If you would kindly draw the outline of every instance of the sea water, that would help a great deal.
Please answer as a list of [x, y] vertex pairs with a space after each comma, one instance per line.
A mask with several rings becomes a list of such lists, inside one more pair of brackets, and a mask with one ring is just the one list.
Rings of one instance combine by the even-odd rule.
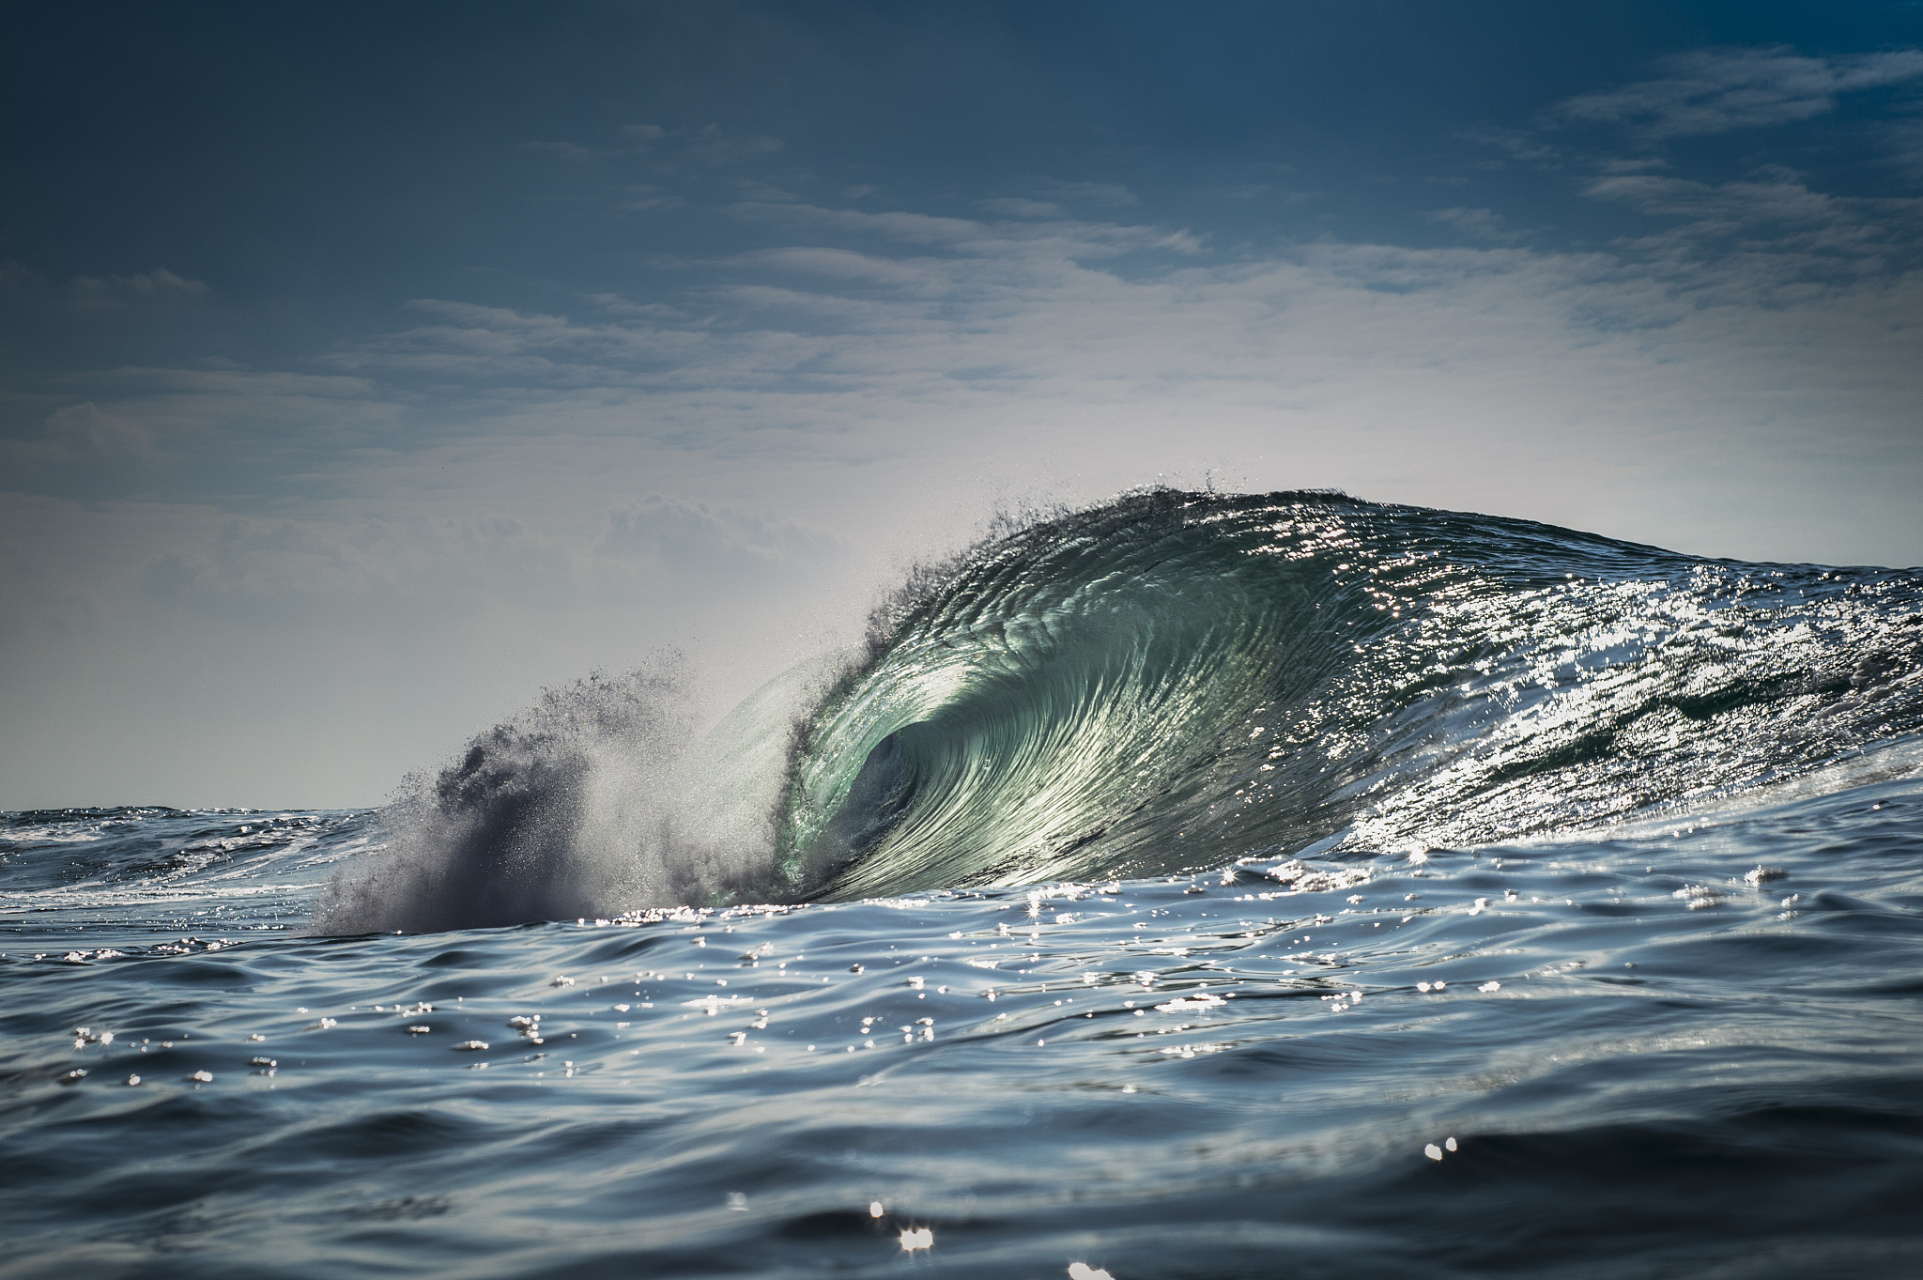
[[[384, 812], [93, 810], [6, 814], [0, 842], [0, 1168], [7, 1276], [437, 1275], [1474, 1276], [1906, 1276], [1923, 1266], [1923, 811], [1915, 574], [1691, 561], [1551, 530], [1305, 496], [1166, 495], [1058, 519], [975, 551], [885, 618], [868, 653], [714, 757], [668, 745], [672, 715], [606, 712], [667, 697], [659, 679], [575, 690], [420, 779]], [[679, 758], [761, 760], [780, 760], [763, 826], [730, 818], [726, 863], [687, 811], [646, 798]], [[447, 894], [474, 918], [410, 927], [428, 907], [380, 897]], [[648, 809], [645, 839], [595, 810]]]

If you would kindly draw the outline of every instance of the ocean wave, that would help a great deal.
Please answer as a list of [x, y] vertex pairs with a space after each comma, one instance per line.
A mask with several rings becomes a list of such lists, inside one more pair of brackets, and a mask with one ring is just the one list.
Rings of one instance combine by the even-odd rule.
[[597, 915], [662, 905], [862, 898], [932, 889], [1191, 872], [1309, 849], [1334, 860], [1483, 844], [1616, 822], [1794, 775], [1923, 725], [1923, 616], [1914, 572], [1706, 560], [1529, 522], [1366, 502], [1331, 493], [1232, 495], [1154, 490], [1003, 530], [945, 566], [918, 571], [876, 616], [866, 653], [805, 664], [752, 697], [705, 737], [696, 737], [686, 673], [670, 665], [579, 682], [476, 740], [446, 770], [413, 778], [386, 812], [389, 854], [341, 875], [316, 918], [321, 931], [425, 930]]
[[782, 831], [782, 873], [797, 894], [842, 898], [943, 887], [1190, 872], [1329, 840], [1324, 857], [1473, 844], [1583, 827], [1797, 772], [1923, 722], [1923, 615], [1913, 573], [1708, 561], [1523, 521], [1374, 504], [1322, 493], [1242, 496], [1154, 491], [1045, 522], [983, 546], [902, 613], [865, 667], [844, 680], [814, 718], [799, 748]]

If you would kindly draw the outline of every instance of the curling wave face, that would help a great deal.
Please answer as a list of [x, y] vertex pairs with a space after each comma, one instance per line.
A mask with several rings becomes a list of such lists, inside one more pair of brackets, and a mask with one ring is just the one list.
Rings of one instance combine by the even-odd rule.
[[980, 547], [895, 611], [865, 663], [825, 698], [796, 745], [778, 837], [778, 887], [792, 898], [850, 898], [937, 888], [1192, 871], [1317, 844], [1326, 856], [1476, 844], [1586, 825], [1763, 782], [1923, 724], [1923, 617], [1914, 573], [1707, 561], [1532, 523], [1371, 503], [1321, 493], [1242, 496], [1155, 491], [1049, 521]]

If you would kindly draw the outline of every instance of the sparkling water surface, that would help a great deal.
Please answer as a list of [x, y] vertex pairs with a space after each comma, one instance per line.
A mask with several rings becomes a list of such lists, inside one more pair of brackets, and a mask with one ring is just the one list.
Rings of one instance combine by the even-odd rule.
[[1252, 859], [1203, 875], [916, 894], [869, 901], [697, 910], [417, 935], [306, 936], [324, 882], [387, 840], [375, 814], [139, 809], [6, 814], [0, 844], [0, 1162], [6, 1276], [901, 1276], [1439, 1276], [1908, 1275], [1923, 1265], [1923, 743], [1911, 735], [1793, 781], [1596, 831], [1483, 847]]

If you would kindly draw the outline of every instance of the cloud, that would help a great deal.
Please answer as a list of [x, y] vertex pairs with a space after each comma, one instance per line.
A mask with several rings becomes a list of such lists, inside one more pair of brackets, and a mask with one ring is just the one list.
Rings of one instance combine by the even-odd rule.
[[0, 469], [10, 485], [35, 492], [83, 495], [97, 500], [169, 488], [187, 502], [212, 490], [233, 501], [255, 494], [290, 492], [339, 482], [325, 478], [343, 457], [366, 457], [369, 450], [416, 447], [401, 431], [409, 416], [405, 391], [353, 377], [242, 369], [125, 367], [66, 377], [63, 382], [84, 387], [87, 399], [56, 408], [32, 430], [0, 438]]
[[[371, 339], [332, 358], [366, 377], [433, 377], [443, 402], [474, 396], [461, 428], [476, 435], [618, 433], [651, 449], [745, 459], [794, 455], [866, 465], [889, 456], [948, 457], [952, 431], [1011, 432], [997, 448], [1067, 436], [1053, 427], [1111, 411], [1131, 423], [1217, 421], [1230, 438], [1258, 423], [1335, 412], [1342, 421], [1421, 422], [1450, 396], [1505, 399], [1617, 423], [1689, 420], [1697, 386], [1720, 386], [1713, 421], [1783, 414], [1784, 395], [1817, 407], [1844, 367], [1879, 369], [1861, 384], [1857, 434], [1893, 431], [1914, 376], [1900, 327], [1923, 276], [1891, 275], [1890, 263], [1916, 260], [1923, 237], [1914, 203], [1829, 197], [1786, 170], [1767, 170], [1721, 185], [1645, 171], [1598, 175], [1584, 193], [1670, 223], [1601, 252], [1526, 251], [1494, 210], [1454, 206], [1426, 215], [1473, 238], [1469, 246], [1420, 250], [1332, 241], [1224, 260], [1196, 259], [1166, 227], [1073, 221], [1004, 223], [804, 205], [733, 207], [791, 242], [686, 267], [695, 273], [673, 307], [602, 298], [581, 318], [440, 300], [414, 304], [432, 323]], [[1107, 264], [1132, 252], [1127, 275]]]
[[1923, 199], [1841, 197], [1814, 190], [1795, 172], [1769, 165], [1737, 181], [1710, 183], [1650, 173], [1623, 173], [1596, 178], [1583, 189], [1586, 196], [1627, 206], [1649, 216], [1674, 220], [1668, 227], [1641, 237], [1626, 237], [1617, 247], [1655, 269], [1665, 262], [1702, 281], [1701, 289], [1729, 305], [1783, 306], [1789, 294], [1877, 287], [1902, 289], [1923, 269]]
[[1074, 182], [1051, 179], [1037, 179], [1028, 184], [1038, 199], [1011, 197], [981, 200], [978, 204], [989, 213], [1005, 217], [1030, 218], [1067, 218], [1066, 206], [1094, 206], [1111, 209], [1125, 208], [1138, 204], [1138, 197], [1125, 186], [1116, 183]]
[[1471, 237], [1492, 242], [1502, 242], [1516, 239], [1515, 233], [1506, 229], [1505, 220], [1498, 214], [1487, 208], [1452, 207], [1428, 211], [1422, 215], [1425, 219], [1452, 227]]
[[[584, 320], [454, 303], [421, 304], [438, 322], [363, 347], [368, 367], [428, 368], [453, 397], [464, 380], [477, 396], [465, 430], [502, 439], [619, 438], [653, 466], [713, 477], [730, 470], [749, 491], [780, 493], [782, 518], [846, 533], [854, 514], [800, 480], [899, 465], [911, 478], [1008, 465], [1062, 448], [1081, 472], [1139, 481], [1144, 460], [1230, 447], [1293, 459], [1283, 475], [1380, 494], [1393, 474], [1432, 500], [1498, 507], [1524, 492], [1565, 494], [1572, 450], [1600, 474], [1763, 436], [1831, 422], [1836, 451], [1889, 450], [1897, 475], [1918, 461], [1900, 446], [1917, 382], [1901, 328], [1923, 277], [1887, 278], [1873, 254], [1903, 249], [1902, 229], [1775, 173], [1721, 187], [1653, 174], [1601, 178], [1592, 194], [1681, 222], [1606, 252], [1571, 254], [1516, 248], [1489, 210], [1436, 210], [1436, 220], [1477, 233], [1483, 246], [1428, 249], [1330, 242], [1229, 261], [1196, 262], [1169, 252], [1154, 271], [1116, 275], [1089, 246], [1163, 243], [1168, 233], [1152, 226], [1060, 227], [1016, 237], [968, 220], [788, 209], [797, 242], [716, 263], [748, 280], [684, 294], [682, 310]], [[618, 546], [659, 548], [694, 534], [669, 530], [663, 507], [600, 534], [598, 557], [613, 562]], [[1463, 458], [1501, 452], [1506, 477], [1541, 474], [1518, 490], [1482, 494]], [[1759, 227], [1735, 251], [1712, 241], [1721, 224]], [[811, 241], [810, 231], [865, 235], [865, 252]], [[504, 370], [512, 370], [513, 399], [495, 395]], [[895, 256], [904, 231], [918, 252]], [[736, 550], [765, 542], [734, 533]]]
[[65, 301], [70, 307], [82, 311], [124, 308], [133, 305], [152, 305], [198, 298], [209, 293], [209, 287], [204, 281], [185, 278], [162, 266], [148, 271], [104, 277], [80, 276], [73, 278], [67, 286]]
[[1793, 223], [1835, 223], [1849, 220], [1851, 203], [1812, 190], [1788, 171], [1764, 171], [1751, 180], [1715, 184], [1645, 173], [1619, 174], [1596, 179], [1583, 188], [1584, 195], [1630, 205], [1648, 214], [1674, 215], [1716, 223], [1751, 223], [1761, 221]]
[[212, 290], [204, 280], [187, 278], [163, 266], [127, 274], [73, 276], [63, 284], [51, 281], [42, 273], [14, 260], [0, 261], [0, 304], [12, 309], [41, 313], [41, 320], [53, 317], [84, 318], [101, 314], [124, 314], [141, 310], [179, 314], [181, 308], [208, 296]]
[[585, 324], [558, 314], [529, 312], [442, 299], [414, 299], [407, 306], [433, 318], [433, 323], [375, 337], [321, 356], [325, 362], [361, 375], [399, 374], [510, 385], [597, 384], [646, 385], [682, 367], [701, 363], [698, 352], [716, 341], [697, 324], [649, 323], [659, 312], [618, 308], [619, 319]]
[[1923, 182], [1923, 118], [1886, 122], [1883, 130], [1884, 140], [1889, 149], [1889, 160], [1892, 166], [1913, 182]]
[[1649, 139], [1720, 134], [1737, 129], [1763, 127], [1808, 119], [1833, 111], [1840, 95], [1907, 82], [1923, 76], [1923, 50], [1910, 49], [1828, 58], [1801, 55], [1781, 46], [1769, 48], [1708, 49], [1671, 57], [1658, 64], [1662, 76], [1612, 90], [1578, 95], [1561, 102], [1556, 114], [1575, 122], [1630, 124]]
[[1189, 231], [1110, 222], [1060, 220], [1041, 222], [987, 222], [906, 211], [870, 212], [813, 205], [745, 202], [730, 207], [730, 212], [746, 220], [783, 222], [869, 234], [980, 258], [1004, 258], [1010, 255], [1099, 257], [1158, 250], [1190, 255], [1199, 251], [1201, 242]]
[[645, 319], [653, 321], [687, 319], [689, 315], [683, 310], [661, 302], [637, 303], [621, 295], [612, 293], [596, 293], [587, 295], [583, 299], [607, 314], [637, 319]]
[[124, 284], [138, 293], [149, 295], [170, 292], [176, 292], [192, 296], [206, 293], [209, 287], [202, 281], [185, 279], [162, 267], [156, 267], [151, 273], [138, 273], [130, 277], [115, 277], [116, 281]]
[[152, 456], [155, 444], [152, 431], [140, 422], [122, 415], [103, 411], [90, 401], [58, 409], [46, 419], [47, 442], [53, 456], [65, 459], [114, 462], [143, 460]]
[[754, 251], [727, 259], [727, 265], [748, 270], [792, 272], [919, 293], [946, 292], [952, 284], [940, 262], [920, 259], [905, 260], [838, 248], [802, 246]]
[[644, 212], [680, 208], [685, 202], [681, 197], [654, 184], [630, 184], [622, 189], [624, 193], [616, 202], [617, 207], [626, 212]]
[[[1459, 131], [1456, 135], [1459, 139], [1475, 144], [1494, 148], [1503, 152], [1512, 160], [1539, 166], [1551, 166], [1561, 158], [1561, 154], [1556, 147], [1544, 141], [1539, 135], [1519, 129], [1489, 125]], [[1489, 161], [1489, 166], [1500, 168], [1504, 163], [1500, 161]]]
[[[1718, 184], [1644, 164], [1593, 174], [1583, 194], [1659, 222], [1596, 251], [1525, 248], [1497, 210], [1459, 205], [1425, 215], [1465, 238], [1436, 249], [1330, 241], [1200, 254], [1195, 236], [1141, 217], [955, 217], [916, 209], [748, 200], [724, 207], [753, 249], [663, 263], [646, 300], [601, 293], [538, 309], [441, 298], [409, 303], [411, 321], [314, 355], [305, 370], [124, 369], [75, 384], [92, 408], [49, 430], [80, 491], [83, 455], [151, 441], [183, 498], [275, 493], [379, 515], [394, 495], [452, 495], [524, 522], [522, 535], [489, 534], [505, 563], [541, 564], [530, 530], [561, 539], [568, 556], [525, 579], [597, 583], [658, 574], [678, 556], [758, 580], [802, 553], [780, 527], [821, 530], [872, 557], [863, 532], [950, 528], [927, 505], [978, 506], [984, 493], [1067, 475], [1087, 497], [1194, 460], [1243, 468], [1256, 484], [1331, 484], [1368, 495], [1503, 510], [1732, 553], [1700, 530], [1749, 527], [1803, 452], [1799, 475], [1839, 474], [1873, 456], [1875, 485], [1923, 477], [1912, 427], [1920, 376], [1906, 326], [1923, 307], [1915, 202], [1832, 197], [1782, 168]], [[282, 569], [236, 569], [205, 550], [181, 552], [200, 591], [280, 577], [320, 583], [337, 563], [374, 582], [373, 552], [343, 532], [322, 552], [244, 542]]]
[[758, 201], [792, 202], [801, 199], [795, 193], [785, 188], [753, 178], [738, 177], [732, 180], [733, 186], [742, 199]]
[[1645, 157], [1621, 157], [1605, 158], [1598, 161], [1596, 166], [1599, 172], [1610, 175], [1629, 174], [1637, 174], [1668, 169], [1673, 167], [1670, 162], [1661, 158], [1644, 156]]
[[729, 133], [716, 124], [710, 124], [701, 129], [678, 135], [683, 154], [698, 163], [717, 167], [738, 164], [769, 155], [781, 150], [784, 144], [780, 138], [750, 133]]

